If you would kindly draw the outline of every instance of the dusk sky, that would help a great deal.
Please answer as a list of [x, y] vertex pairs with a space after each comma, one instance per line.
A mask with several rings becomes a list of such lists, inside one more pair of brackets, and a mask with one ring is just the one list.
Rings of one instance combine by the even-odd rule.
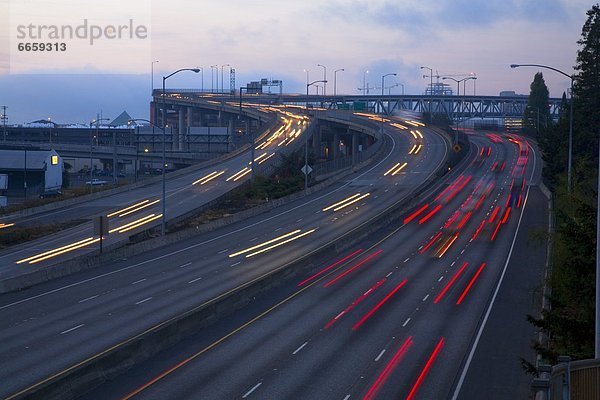
[[[147, 118], [150, 98], [150, 64], [155, 59], [155, 87], [160, 85], [162, 75], [183, 67], [204, 67], [204, 89], [211, 86], [211, 65], [231, 64], [237, 71], [237, 87], [261, 78], [283, 79], [285, 92], [304, 92], [306, 78], [305, 69], [309, 70], [311, 80], [322, 79], [324, 70], [316, 65], [323, 64], [328, 67], [328, 93], [333, 91], [333, 70], [344, 68], [338, 75], [338, 93], [355, 93], [363, 84], [363, 71], [368, 70], [369, 86], [380, 86], [382, 73], [398, 73], [385, 83], [402, 82], [407, 94], [422, 94], [429, 79], [423, 79], [422, 65], [431, 67], [441, 75], [476, 73], [478, 94], [495, 95], [505, 89], [527, 94], [535, 69], [509, 69], [511, 63], [547, 64], [572, 74], [585, 13], [594, 2], [575, 0], [489, 0], [485, 1], [447, 0], [357, 0], [305, 1], [245, 0], [216, 1], [194, 0], [103, 2], [65, 0], [60, 2], [44, 0], [0, 0], [0, 105], [8, 106], [9, 123], [21, 123], [49, 117], [57, 123], [88, 122], [99, 112], [112, 119], [125, 109], [134, 117]], [[62, 25], [80, 23], [85, 19], [98, 25], [119, 24], [130, 19], [149, 28], [146, 40], [100, 41], [92, 47], [82, 42], [71, 52], [41, 56], [30, 54], [23, 60], [17, 51], [16, 25], [27, 22]], [[569, 86], [569, 79], [549, 71], [543, 71], [551, 96], [559, 97]], [[183, 73], [168, 80], [168, 87], [201, 88], [201, 75]], [[472, 93], [473, 85], [469, 81], [466, 92]]]

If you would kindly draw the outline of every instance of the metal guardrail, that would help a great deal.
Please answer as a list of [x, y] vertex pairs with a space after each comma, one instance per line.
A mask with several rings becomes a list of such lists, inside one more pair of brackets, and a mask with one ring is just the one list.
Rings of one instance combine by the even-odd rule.
[[541, 365], [538, 369], [542, 376], [533, 380], [532, 387], [534, 398], [536, 400], [596, 400], [600, 399], [600, 359], [592, 359], [571, 361], [570, 357], [559, 357], [559, 364], [552, 367], [545, 365]]

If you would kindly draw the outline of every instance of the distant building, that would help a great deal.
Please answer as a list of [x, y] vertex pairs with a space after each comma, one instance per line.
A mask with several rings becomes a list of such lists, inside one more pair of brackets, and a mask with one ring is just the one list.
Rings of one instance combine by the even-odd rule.
[[7, 196], [20, 196], [33, 197], [58, 191], [62, 186], [63, 161], [56, 151], [52, 150], [32, 150], [23, 149], [19, 150], [0, 150], [0, 174], [6, 174], [8, 177], [8, 183]]
[[500, 97], [527, 97], [527, 95], [520, 94], [516, 94], [516, 92], [514, 91], [501, 91], [499, 94]]

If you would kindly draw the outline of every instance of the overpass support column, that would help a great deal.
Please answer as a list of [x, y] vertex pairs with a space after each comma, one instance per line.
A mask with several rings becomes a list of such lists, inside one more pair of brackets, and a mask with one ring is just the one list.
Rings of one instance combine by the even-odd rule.
[[339, 155], [339, 150], [340, 136], [338, 132], [335, 132], [333, 136], [332, 150], [333, 154], [333, 158], [334, 160], [338, 159]]
[[355, 131], [355, 132], [352, 133], [352, 144], [351, 148], [352, 156], [352, 164], [355, 164], [360, 161], [358, 156], [359, 156], [358, 148], [359, 146], [360, 136], [359, 138], [359, 133]]
[[228, 136], [227, 151], [229, 152], [231, 149], [231, 145], [234, 139], [235, 129], [234, 121], [234, 117], [233, 117], [229, 120], [228, 129]]
[[185, 114], [186, 108], [180, 108], [178, 111], [178, 132], [176, 141], [174, 141], [174, 147], [173, 145], [174, 150], [179, 150], [179, 151], [183, 150], [183, 138], [185, 134]]
[[313, 147], [315, 156], [317, 159], [321, 158], [321, 147], [322, 133], [321, 131], [322, 127], [320, 126], [315, 129], [314, 130], [312, 138], [313, 142]]
[[181, 145], [183, 147], [182, 150], [186, 150], [189, 151], [189, 142], [190, 144], [189, 135], [189, 128], [193, 126], [194, 118], [194, 108], [192, 107], [188, 107], [187, 110], [187, 121], [186, 125], [185, 136]]

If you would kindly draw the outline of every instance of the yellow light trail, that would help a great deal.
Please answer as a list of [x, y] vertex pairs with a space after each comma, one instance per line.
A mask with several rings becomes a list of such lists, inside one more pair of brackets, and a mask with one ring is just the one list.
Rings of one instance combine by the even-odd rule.
[[339, 206], [339, 207], [333, 209], [334, 212], [336, 212], [342, 209], [346, 208], [346, 207], [358, 202], [367, 197], [370, 196], [370, 193], [367, 193], [349, 202]]
[[0, 229], [2, 229], [10, 227], [15, 225], [14, 223], [4, 224], [5, 223], [0, 223]]
[[443, 256], [457, 239], [458, 237], [458, 233], [457, 233], [449, 240], [447, 244], [443, 249], [439, 255], [438, 258], [442, 258]]
[[390, 174], [393, 176], [397, 175], [398, 173], [404, 169], [407, 165], [406, 161], [404, 164], [397, 163], [384, 174], [384, 176], [386, 176]]
[[121, 233], [122, 230], [127, 228], [138, 223], [146, 220], [151, 218], [155, 216], [155, 214], [151, 214], [147, 216], [146, 216], [134, 221], [128, 223], [108, 231], [111, 233], [117, 232]]
[[423, 138], [423, 137], [422, 133], [418, 130], [416, 130], [416, 132], [419, 136], [422, 140]]
[[251, 247], [235, 253], [230, 254], [228, 257], [230, 258], [247, 253], [252, 252], [252, 251], [268, 245], [270, 244], [286, 238], [294, 235], [301, 232], [301, 231], [302, 230], [298, 229], [293, 231], [277, 237], [268, 241]]
[[409, 121], [411, 122], [417, 126], [419, 126], [424, 127], [425, 125], [424, 123], [417, 121], [411, 120], [413, 121]]
[[129, 210], [137, 207], [144, 204], [149, 202], [151, 200], [145, 200], [143, 201], [138, 203], [127, 207], [123, 209], [116, 211], [107, 215], [108, 219], [109, 218], [118, 214], [120, 214]]
[[275, 156], [275, 153], [270, 154], [268, 157], [267, 157], [260, 161], [259, 164], [261, 164], [265, 162], [272, 157]]
[[146, 224], [155, 220], [162, 218], [162, 214], [160, 214], [155, 216], [154, 216], [151, 218], [144, 220], [144, 221], [134, 225], [130, 226], [117, 232], [122, 233], [123, 233], [134, 229], [138, 227]]
[[406, 130], [409, 128], [401, 124], [397, 123], [391, 123], [390, 126], [395, 127], [402, 130]]
[[313, 233], [317, 230], [316, 229], [312, 229], [299, 235], [273, 245], [250, 254], [248, 254], [244, 257], [249, 258], [273, 249], [274, 248], [278, 247], [285, 244], [296, 240]]
[[244, 167], [244, 168], [233, 175], [226, 179], [226, 181], [236, 180], [237, 176], [242, 174], [249, 169], [248, 167]]
[[254, 159], [254, 162], [258, 162], [261, 159], [267, 155], [267, 153], [263, 153], [263, 154], [259, 156]]
[[224, 170], [219, 172], [215, 171], [208, 175], [195, 181], [192, 185], [194, 185], [198, 184], [203, 185], [211, 181], [224, 174], [225, 172]]
[[412, 148], [411, 149], [408, 154], [410, 155], [414, 153], [417, 148], [417, 144], [414, 144]]
[[148, 203], [147, 203], [137, 208], [131, 210], [119, 215], [120, 218], [134, 213], [141, 210], [151, 206], [160, 202], [160, 199], [158, 199], [152, 202]]
[[95, 239], [92, 237], [86, 239], [67, 245], [51, 250], [20, 260], [15, 263], [20, 264], [21, 264], [38, 258], [68, 249], [85, 243], [86, 244]]
[[420, 125], [412, 121], [406, 120], [405, 119], [405, 123], [409, 124], [415, 127], [419, 127]]
[[85, 243], [80, 244], [76, 246], [71, 247], [71, 248], [56, 252], [52, 254], [39, 258], [37, 258], [31, 261], [29, 261], [29, 264], [33, 264], [49, 259], [68, 252], [96, 243], [100, 241], [100, 238], [97, 238]]
[[423, 144], [419, 144], [417, 148], [414, 153], [415, 155], [419, 153], [422, 149], [423, 148]]
[[234, 179], [233, 181], [237, 181], [242, 178], [248, 174], [252, 172], [252, 170], [251, 169], [247, 169], [247, 170]]
[[413, 130], [410, 131], [412, 135], [415, 139], [418, 139], [418, 137], [415, 131]]
[[334, 208], [361, 195], [361, 193], [357, 193], [347, 198], [342, 200], [323, 209], [322, 211], [327, 211]]

